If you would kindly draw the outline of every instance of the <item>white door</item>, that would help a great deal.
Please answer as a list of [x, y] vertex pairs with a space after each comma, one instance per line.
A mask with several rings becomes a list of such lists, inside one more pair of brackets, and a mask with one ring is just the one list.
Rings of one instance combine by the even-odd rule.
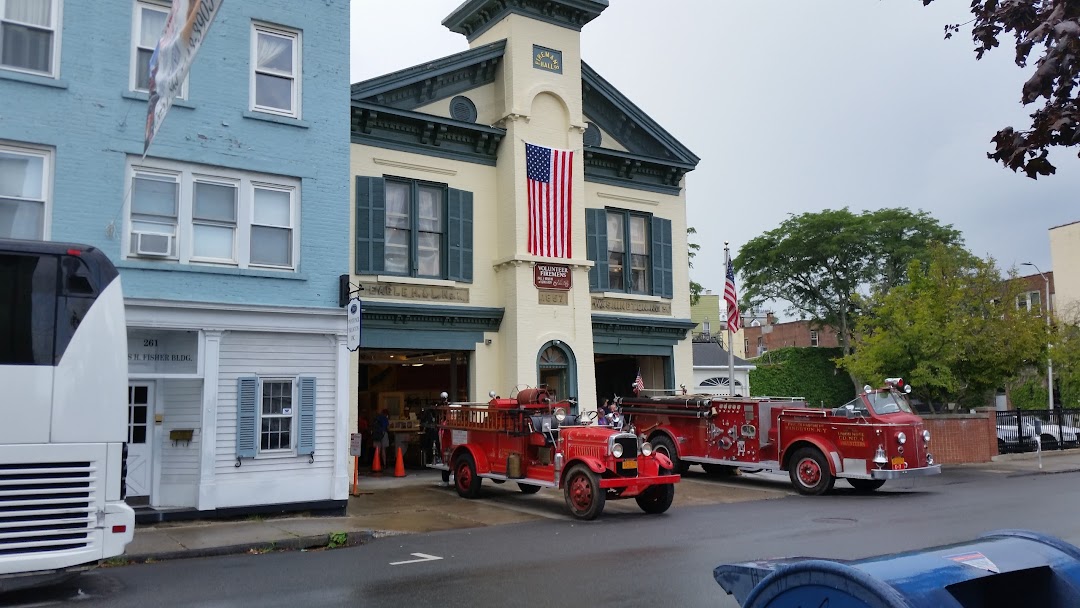
[[128, 398], [128, 446], [126, 487], [127, 497], [149, 497], [152, 480], [152, 435], [154, 427], [154, 383], [129, 383]]

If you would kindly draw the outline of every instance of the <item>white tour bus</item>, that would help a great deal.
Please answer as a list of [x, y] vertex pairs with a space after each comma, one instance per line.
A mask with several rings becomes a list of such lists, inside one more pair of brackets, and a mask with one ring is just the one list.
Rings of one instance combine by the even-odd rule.
[[134, 533], [134, 512], [123, 500], [124, 447], [127, 436], [127, 340], [120, 279], [114, 266], [100, 250], [85, 245], [0, 239], [0, 591], [48, 582], [98, 564], [100, 560], [122, 554]]

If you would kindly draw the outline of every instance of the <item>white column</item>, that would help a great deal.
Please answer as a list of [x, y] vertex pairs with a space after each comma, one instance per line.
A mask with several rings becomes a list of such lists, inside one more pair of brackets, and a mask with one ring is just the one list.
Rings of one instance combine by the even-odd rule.
[[331, 500], [346, 500], [348, 496], [351, 470], [353, 458], [349, 456], [350, 415], [353, 405], [350, 401], [350, 355], [345, 334], [338, 334], [336, 344], [336, 376], [337, 384], [335, 404], [335, 429], [334, 452], [331, 456], [334, 460]]
[[221, 342], [223, 331], [207, 330], [202, 333], [204, 337], [203, 362], [203, 400], [201, 421], [200, 464], [197, 505], [197, 510], [214, 510], [217, 505], [217, 497], [215, 477], [217, 421]]

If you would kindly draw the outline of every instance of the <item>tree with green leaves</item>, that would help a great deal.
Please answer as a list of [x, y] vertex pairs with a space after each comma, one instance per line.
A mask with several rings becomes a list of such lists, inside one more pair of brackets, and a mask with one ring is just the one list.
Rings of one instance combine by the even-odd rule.
[[[690, 241], [689, 237], [696, 234], [696, 229], [688, 226], [687, 231], [688, 238], [687, 242], [688, 248], [688, 255], [689, 267], [693, 269], [693, 260], [697, 253], [700, 249], [700, 245]], [[691, 298], [691, 305], [695, 305], [699, 302], [701, 293], [705, 290], [702, 285], [690, 279], [689, 285]]]
[[914, 260], [909, 263], [906, 281], [867, 303], [869, 311], [857, 323], [857, 346], [854, 353], [840, 359], [840, 366], [856, 376], [879, 382], [888, 377], [902, 376], [913, 388], [913, 394], [934, 406], [951, 401], [972, 406], [986, 404], [991, 393], [1020, 379], [1023, 371], [1046, 363], [1047, 328], [1032, 313], [1016, 304], [1021, 288], [1018, 282], [1003, 280], [992, 259], [978, 260], [958, 248], [934, 245], [928, 249], [928, 262]]
[[[1032, 179], [1055, 173], [1056, 167], [1047, 159], [1050, 147], [1073, 147], [1080, 144], [1080, 106], [1076, 84], [1080, 74], [1080, 6], [1077, 2], [1058, 0], [972, 0], [970, 4], [971, 20], [962, 24], [945, 25], [945, 37], [949, 38], [971, 23], [976, 59], [982, 59], [986, 52], [1000, 45], [999, 36], [1010, 35], [1015, 41], [1015, 64], [1022, 68], [1027, 68], [1033, 50], [1039, 54], [1034, 71], [1022, 87], [1021, 102], [1026, 106], [1045, 98], [1043, 105], [1032, 113], [1030, 127], [1024, 131], [1005, 126], [991, 140], [997, 147], [988, 157], [1015, 171], [1022, 170]], [[926, 6], [935, 0], [919, 0]]]
[[788, 302], [787, 312], [838, 329], [844, 353], [851, 353], [851, 330], [859, 313], [862, 297], [885, 292], [904, 281], [904, 271], [910, 261], [924, 255], [931, 242], [959, 247], [962, 243], [961, 234], [949, 225], [943, 225], [924, 211], [913, 212], [905, 208], [889, 208], [855, 214], [845, 208], [837, 210], [826, 210], [789, 217], [777, 228], [752, 239], [743, 246], [733, 263], [742, 278], [743, 308], [747, 309], [771, 300]]

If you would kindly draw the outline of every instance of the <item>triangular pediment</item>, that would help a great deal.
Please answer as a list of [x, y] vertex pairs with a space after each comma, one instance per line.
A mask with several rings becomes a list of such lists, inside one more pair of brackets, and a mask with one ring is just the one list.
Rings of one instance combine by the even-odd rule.
[[593, 147], [625, 152], [634, 155], [686, 166], [692, 170], [700, 159], [586, 64], [582, 61], [582, 78], [583, 112], [587, 121], [596, 125], [601, 136], [598, 145], [594, 135], [588, 134], [586, 138], [586, 148]]

